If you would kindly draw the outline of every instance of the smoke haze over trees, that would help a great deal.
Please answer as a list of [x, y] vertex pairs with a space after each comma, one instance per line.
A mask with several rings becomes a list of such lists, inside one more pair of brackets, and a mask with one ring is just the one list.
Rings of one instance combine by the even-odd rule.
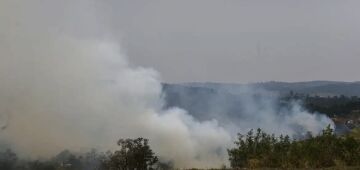
[[[302, 140], [293, 140], [287, 135], [283, 135], [277, 136], [268, 134], [259, 129], [255, 132], [251, 130], [245, 134], [238, 134], [238, 138], [235, 141], [235, 146], [228, 149], [230, 165], [233, 168], [283, 168], [287, 169], [302, 168], [320, 168], [333, 167], [341, 169], [354, 167], [356, 169], [360, 164], [360, 141], [352, 135], [336, 136], [329, 126], [317, 136], [313, 136], [310, 132]], [[143, 170], [147, 169], [166, 170], [174, 169], [172, 162], [158, 162], [156, 155], [151, 149], [146, 138], [137, 138], [135, 139], [121, 139], [118, 141], [119, 149], [112, 152], [100, 153], [94, 150], [81, 154], [77, 153], [73, 153], [67, 150], [62, 151], [54, 157], [41, 160], [33, 160], [18, 158], [14, 152], [8, 149], [0, 152], [0, 168], [8, 170], [70, 170], [133, 170], [138, 169]], [[223, 170], [226, 166], [221, 167]]]
[[[200, 92], [199, 97], [184, 103], [168, 100], [169, 94], [163, 87], [160, 73], [153, 69], [135, 65], [129, 62], [126, 51], [121, 45], [121, 40], [113, 36], [111, 24], [107, 24], [106, 12], [107, 6], [95, 0], [67, 1], [40, 1], [2, 0], [0, 4], [0, 61], [0, 148], [12, 148], [3, 152], [5, 163], [1, 166], [12, 167], [17, 160], [29, 159], [34, 161], [29, 166], [46, 168], [54, 166], [52, 161], [67, 166], [62, 160], [66, 158], [73, 167], [80, 166], [82, 161], [91, 161], [91, 159], [102, 159], [104, 155], [97, 156], [92, 153], [87, 154], [88, 158], [81, 160], [74, 153], [80, 153], [95, 148], [101, 152], [114, 151], [119, 147], [113, 142], [121, 138], [133, 139], [141, 136], [151, 141], [151, 151], [146, 153], [152, 157], [154, 152], [162, 162], [172, 162], [175, 167], [188, 168], [200, 168], [217, 167], [228, 162], [227, 148], [233, 146], [232, 142], [238, 132], [244, 133], [250, 129], [261, 128], [268, 133], [290, 135], [291, 137], [302, 136], [309, 131], [316, 135], [329, 124], [333, 126], [332, 120], [320, 113], [311, 113], [302, 107], [298, 102], [294, 101], [285, 104], [279, 103], [278, 94], [265, 89], [241, 88], [236, 94], [245, 94], [240, 96], [224, 93], [218, 93], [211, 90], [205, 93]], [[140, 149], [149, 149], [145, 140], [135, 141], [120, 141], [120, 146], [136, 144], [140, 145]], [[209, 94], [214, 95], [206, 105], [194, 106], [201, 100]], [[96, 161], [86, 165], [98, 166]], [[149, 165], [156, 161], [151, 158]], [[189, 92], [194, 94], [199, 92], [196, 90]], [[120, 155], [115, 153], [114, 158]], [[120, 152], [121, 159], [124, 154]]]

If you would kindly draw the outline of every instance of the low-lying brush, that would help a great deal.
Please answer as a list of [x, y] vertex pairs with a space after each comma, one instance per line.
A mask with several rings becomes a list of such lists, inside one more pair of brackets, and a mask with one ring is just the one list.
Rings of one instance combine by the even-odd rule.
[[304, 140], [291, 140], [289, 136], [283, 136], [275, 137], [275, 135], [271, 135], [264, 132], [259, 128], [255, 134], [252, 129], [245, 135], [239, 134], [237, 141], [235, 142], [236, 148], [229, 149], [228, 151], [231, 167], [236, 168], [258, 168], [262, 167], [273, 168], [316, 168], [337, 167], [360, 166], [360, 141], [349, 135], [343, 136], [336, 136], [329, 125], [320, 135], [314, 137], [309, 133]]

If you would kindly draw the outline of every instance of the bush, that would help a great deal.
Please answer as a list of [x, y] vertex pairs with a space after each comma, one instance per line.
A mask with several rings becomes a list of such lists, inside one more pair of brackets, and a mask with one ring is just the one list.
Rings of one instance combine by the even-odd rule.
[[233, 168], [241, 168], [245, 167], [252, 168], [258, 167], [281, 168], [318, 168], [338, 166], [360, 166], [360, 142], [351, 136], [344, 136], [340, 137], [335, 135], [329, 125], [319, 136], [314, 137], [311, 135], [307, 135], [307, 138], [303, 140], [290, 140], [289, 136], [284, 136], [276, 137], [273, 135], [267, 134], [260, 129], [254, 134], [252, 129], [245, 135], [239, 134], [238, 139], [235, 143], [237, 147], [236, 148], [228, 149], [230, 163]]

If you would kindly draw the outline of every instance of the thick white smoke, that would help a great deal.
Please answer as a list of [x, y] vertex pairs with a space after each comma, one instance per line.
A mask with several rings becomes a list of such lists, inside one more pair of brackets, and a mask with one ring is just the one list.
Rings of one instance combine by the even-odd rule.
[[281, 95], [276, 92], [268, 91], [252, 85], [219, 85], [208, 83], [191, 83], [179, 85], [165, 85], [164, 90], [168, 95], [166, 97], [166, 107], [179, 106], [187, 109], [189, 113], [199, 120], [205, 120], [214, 119], [218, 121], [219, 125], [225, 128], [233, 137], [237, 133], [247, 133], [250, 129], [260, 128], [266, 132], [277, 135], [286, 134], [292, 137], [299, 138], [303, 137], [307, 132], [311, 132], [316, 135], [329, 124], [333, 126], [332, 120], [325, 115], [317, 113], [312, 114], [302, 107], [301, 101], [287, 101], [282, 99]]
[[[116, 141], [120, 138], [135, 137], [143, 136], [150, 139], [150, 145], [161, 158], [174, 161], [177, 167], [218, 167], [222, 164], [227, 162], [226, 148], [231, 146], [232, 141], [229, 129], [219, 126], [216, 119], [201, 121], [196, 120], [184, 110], [177, 108], [163, 110], [163, 103], [160, 79], [158, 73], [154, 70], [130, 65], [121, 50], [118, 43], [111, 41], [105, 41], [95, 37], [73, 36], [74, 32], [46, 30], [52, 27], [45, 21], [28, 16], [35, 12], [38, 17], [38, 11], [31, 11], [38, 8], [28, 8], [19, 1], [2, 1], [0, 5], [1, 36], [0, 45], [0, 142], [10, 145], [24, 156], [39, 157], [51, 156], [64, 149], [78, 151], [82, 149], [97, 148], [103, 150], [115, 148]], [[302, 125], [307, 131], [318, 121], [306, 113], [294, 108], [294, 115], [289, 117], [286, 121], [299, 121], [307, 122]], [[260, 122], [260, 124], [267, 123], [271, 126], [276, 121]], [[82, 6], [71, 6], [79, 11]], [[24, 3], [32, 7], [35, 5], [28, 2]], [[44, 10], [50, 12], [52, 8]], [[239, 122], [238, 129], [243, 122]], [[286, 129], [286, 126], [280, 127]]]
[[[300, 101], [289, 101], [289, 103], [282, 103], [279, 94], [248, 85], [238, 89], [242, 92], [235, 92], [235, 94], [240, 96], [238, 108], [240, 114], [227, 116], [224, 121], [228, 122], [228, 125], [231, 125], [235, 128], [242, 133], [246, 133], [249, 129], [260, 128], [269, 133], [273, 133], [277, 135], [284, 134], [290, 135], [292, 137], [300, 137], [308, 132], [312, 132], [314, 135], [318, 135], [328, 124], [334, 127], [332, 120], [325, 115], [317, 113], [312, 114], [302, 107]], [[231, 91], [231, 88], [222, 92]], [[227, 109], [219, 108], [222, 110], [229, 110]], [[219, 121], [221, 118], [217, 118]]]
[[40, 39], [20, 39], [13, 44], [6, 42], [15, 50], [10, 53], [2, 51], [1, 74], [1, 114], [8, 117], [6, 130], [0, 132], [3, 139], [23, 153], [35, 156], [49, 156], [64, 149], [76, 150], [93, 147], [106, 149], [113, 148], [117, 139], [121, 137], [134, 137], [143, 136], [150, 139], [152, 147], [161, 157], [171, 160], [176, 160], [176, 165], [181, 167], [194, 166], [212, 166], [219, 165], [226, 160], [226, 147], [230, 140], [229, 134], [214, 121], [197, 122], [183, 110], [179, 109], [162, 110], [161, 87], [157, 72], [153, 70], [139, 67], [130, 67], [125, 58], [120, 52], [117, 44], [94, 41], [86, 41], [48, 35], [47, 41]]

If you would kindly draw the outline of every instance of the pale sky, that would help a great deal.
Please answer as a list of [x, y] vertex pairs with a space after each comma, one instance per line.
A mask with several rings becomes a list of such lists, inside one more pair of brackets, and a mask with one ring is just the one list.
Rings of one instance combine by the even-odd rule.
[[[164, 82], [191, 82], [195, 81], [226, 82], [237, 82], [242, 83], [273, 80], [278, 81], [334, 80], [347, 81], [360, 81], [360, 1], [356, 0], [214, 0], [110, 0], [90, 4], [87, 0], [80, 0], [74, 5], [75, 1], [47, 2], [35, 3], [34, 7], [27, 13], [33, 13], [38, 23], [51, 23], [48, 29], [71, 32], [80, 36], [96, 36], [105, 34], [120, 42], [134, 65], [151, 67], [159, 71]], [[89, 8], [96, 10], [95, 14], [87, 12]], [[12, 7], [20, 10], [28, 7]]]

